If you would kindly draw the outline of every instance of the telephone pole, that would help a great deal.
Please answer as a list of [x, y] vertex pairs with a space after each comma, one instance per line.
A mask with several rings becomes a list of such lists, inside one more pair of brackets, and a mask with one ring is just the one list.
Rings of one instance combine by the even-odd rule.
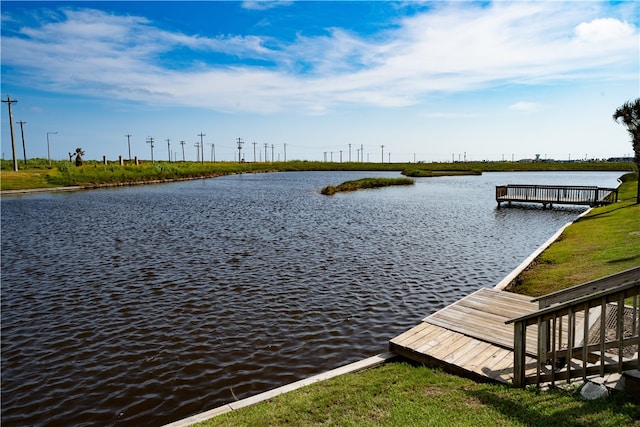
[[215, 163], [215, 144], [213, 143], [208, 144], [210, 145], [212, 149], [211, 156], [211, 161]]
[[182, 140], [180, 142], [181, 147], [182, 146], [183, 162], [187, 161], [185, 159], [185, 155], [184, 148], [185, 142], [186, 141]]
[[170, 139], [168, 138], [167, 137], [166, 141], [168, 145], [168, 157], [170, 163], [171, 161], [171, 156], [170, 143]]
[[148, 137], [147, 141], [145, 141], [149, 144], [150, 144], [151, 154], [151, 158], [152, 164], [154, 161], [153, 151], [154, 145], [154, 138], [152, 137]]
[[239, 137], [237, 139], [238, 150], [239, 152], [239, 158], [238, 156], [239, 163], [242, 163], [241, 151], [243, 143], [245, 142]]
[[351, 144], [352, 143], [348, 144], [349, 148], [349, 155], [348, 160], [350, 164], [351, 160]]
[[127, 137], [128, 143], [128, 149], [129, 157], [129, 161], [131, 161], [131, 156], [130, 141], [130, 137], [133, 135], [129, 134], [124, 135]]
[[252, 143], [253, 145], [253, 151], [254, 163], [256, 163], [256, 144], [258, 143], [254, 142]]
[[12, 112], [11, 104], [19, 102], [16, 99], [12, 100], [8, 94], [7, 99], [1, 101], [6, 104], [7, 102], [9, 115], [10, 131], [12, 148], [14, 171], [18, 171], [18, 163], [17, 159], [15, 142], [14, 135]]
[[287, 145], [288, 144], [284, 143], [284, 160], [285, 164], [287, 160], [286, 157], [286, 149]]
[[16, 122], [20, 124], [22, 140], [23, 149], [24, 161], [25, 166], [27, 163], [26, 148], [25, 144], [23, 128], [23, 124], [26, 124], [27, 122], [21, 120], [21, 121]]
[[51, 168], [51, 161], [50, 148], [49, 135], [52, 134], [57, 134], [57, 130], [56, 132], [47, 132], [46, 135], [47, 139], [47, 143], [48, 157], [49, 165]]
[[195, 144], [194, 145], [194, 146], [196, 149], [197, 154], [197, 158], [196, 162], [200, 162], [200, 144], [197, 140]]
[[271, 158], [273, 163], [275, 158], [274, 155], [274, 144], [271, 145], [272, 152], [272, 156]]
[[384, 145], [381, 145], [382, 154], [381, 163], [384, 163]]
[[200, 136], [200, 146], [202, 153], [202, 163], [204, 163], [204, 149], [203, 136], [207, 136], [201, 132], [201, 133], [197, 135]]
[[267, 153], [268, 148], [268, 144], [266, 143], [264, 143], [265, 155], [265, 162], [268, 162], [268, 151]]

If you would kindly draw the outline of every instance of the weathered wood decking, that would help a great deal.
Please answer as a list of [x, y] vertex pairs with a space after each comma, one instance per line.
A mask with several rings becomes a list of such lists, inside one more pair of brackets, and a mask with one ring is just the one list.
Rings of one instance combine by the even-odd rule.
[[589, 376], [604, 376], [609, 373], [620, 374], [628, 369], [640, 369], [640, 266], [537, 298], [532, 298], [495, 289], [481, 289], [427, 317], [416, 326], [389, 341], [390, 351], [424, 364], [477, 380], [508, 383], [520, 387], [530, 384], [554, 383], [560, 380], [585, 379]]
[[496, 186], [496, 200], [499, 208], [504, 201], [511, 206], [511, 202], [528, 203], [542, 203], [545, 208], [548, 204], [551, 208], [555, 204], [565, 204], [595, 206], [604, 205], [617, 202], [618, 196], [618, 190], [614, 188], [603, 188], [592, 186], [567, 186], [545, 185], [518, 185], [511, 184]]
[[[538, 303], [532, 302], [532, 298], [493, 289], [480, 289], [480, 290], [427, 317], [417, 326], [390, 340], [389, 347], [390, 351], [432, 367], [439, 367], [451, 372], [481, 381], [510, 383], [513, 379], [513, 326], [504, 323], [508, 319], [538, 310]], [[535, 344], [538, 338], [532, 330], [528, 342]], [[527, 364], [535, 365], [535, 359], [528, 357]], [[537, 350], [533, 347], [528, 349], [533, 356]]]

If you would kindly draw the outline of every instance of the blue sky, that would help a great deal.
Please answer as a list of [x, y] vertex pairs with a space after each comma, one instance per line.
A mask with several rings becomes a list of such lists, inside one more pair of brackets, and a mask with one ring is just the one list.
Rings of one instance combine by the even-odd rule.
[[[1, 94], [19, 100], [13, 105], [14, 121], [23, 120], [28, 157], [47, 157], [47, 132], [58, 132], [50, 135], [51, 158], [68, 159], [67, 153], [81, 147], [89, 159], [128, 157], [127, 134], [131, 134], [131, 155], [149, 160], [151, 153], [147, 138], [155, 138], [154, 159], [182, 158], [182, 140], [187, 160], [196, 160], [196, 144], [204, 132], [205, 159], [237, 160], [237, 138], [242, 138], [244, 159], [257, 161], [285, 159], [390, 162], [520, 159], [524, 158], [575, 159], [633, 155], [625, 128], [610, 117], [619, 105], [640, 96], [640, 7], [637, 2], [555, 1], [442, 2], [216, 1], [16, 2], [2, 1]], [[3, 102], [1, 115], [3, 158], [12, 158], [7, 108]], [[19, 159], [23, 157], [19, 125], [15, 125]]]

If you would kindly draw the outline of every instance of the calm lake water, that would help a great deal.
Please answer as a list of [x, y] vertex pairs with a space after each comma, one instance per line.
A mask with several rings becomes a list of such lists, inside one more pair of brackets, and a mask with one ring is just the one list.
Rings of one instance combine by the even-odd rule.
[[617, 186], [618, 173], [488, 173], [478, 177], [419, 178], [414, 186], [370, 190], [328, 197], [318, 194], [321, 187], [367, 176], [400, 176], [395, 173], [306, 172], [239, 175], [169, 184], [68, 193], [1, 198], [2, 426], [89, 425], [157, 426], [386, 351], [389, 339], [418, 323], [423, 317], [482, 287], [493, 287], [560, 227], [578, 216], [586, 208], [558, 206], [546, 211], [537, 206], [496, 209], [495, 185], [513, 183]]

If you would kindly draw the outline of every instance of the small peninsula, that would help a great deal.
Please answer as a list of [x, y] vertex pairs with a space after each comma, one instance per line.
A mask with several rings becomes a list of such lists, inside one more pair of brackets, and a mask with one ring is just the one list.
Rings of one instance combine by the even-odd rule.
[[364, 178], [358, 180], [346, 181], [336, 186], [326, 186], [321, 190], [321, 194], [328, 195], [332, 195], [338, 192], [345, 192], [366, 189], [383, 187], [395, 185], [412, 185], [416, 182], [412, 179], [406, 178]]

